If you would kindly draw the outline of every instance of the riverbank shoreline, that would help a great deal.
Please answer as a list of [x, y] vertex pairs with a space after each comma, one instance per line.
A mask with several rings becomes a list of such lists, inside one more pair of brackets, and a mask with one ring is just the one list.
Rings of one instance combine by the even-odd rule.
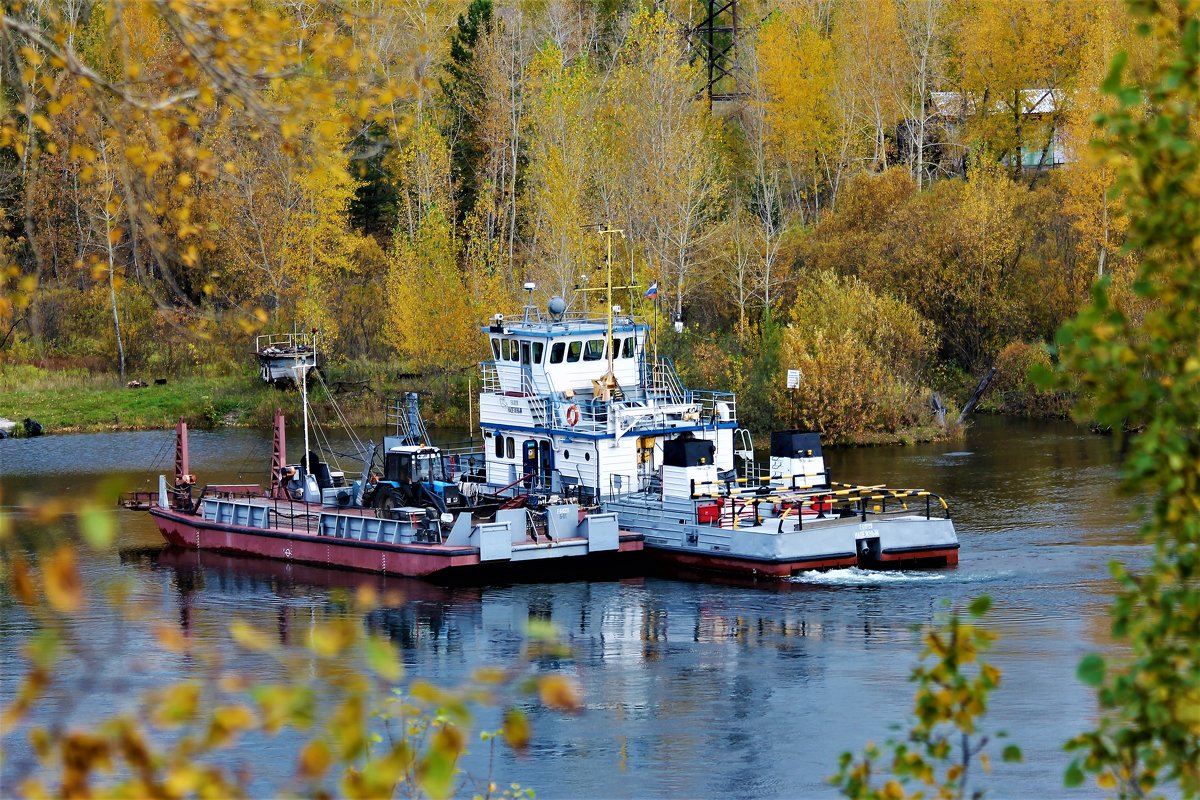
[[[255, 373], [212, 376], [183, 376], [131, 389], [113, 375], [95, 374], [79, 370], [57, 371], [23, 365], [7, 365], [0, 370], [0, 416], [15, 420], [30, 418], [41, 423], [47, 435], [172, 429], [181, 417], [195, 428], [269, 429], [277, 407], [290, 419], [299, 419], [301, 403], [300, 392], [276, 389], [262, 382]], [[348, 425], [365, 428], [381, 425], [384, 403], [404, 390], [421, 393], [423, 412], [431, 427], [470, 427], [466, 384], [443, 402], [436, 401], [447, 392], [439, 392], [429, 379], [417, 379], [408, 386], [377, 390], [363, 383], [337, 395], [337, 404]], [[952, 425], [945, 430], [930, 425], [893, 432], [867, 433], [845, 442], [830, 442], [828, 446], [865, 447], [914, 444], [956, 439], [963, 430]], [[324, 393], [313, 392], [309, 400], [319, 416], [329, 419], [331, 428], [341, 427]], [[770, 431], [754, 431], [755, 447], [767, 447]], [[23, 438], [20, 425], [15, 438]]]
[[[278, 408], [290, 419], [299, 419], [302, 399], [298, 391], [277, 389], [261, 381], [256, 372], [215, 375], [184, 375], [131, 387], [110, 374], [98, 374], [79, 369], [51, 370], [33, 365], [6, 365], [0, 367], [0, 417], [18, 421], [28, 418], [40, 422], [46, 435], [54, 434], [165, 430], [173, 428], [181, 417], [197, 428], [268, 429]], [[418, 391], [423, 397], [423, 410], [430, 423], [442, 426], [466, 425], [468, 412], [464, 381], [461, 409], [453, 401], [458, 393], [422, 378], [401, 385], [372, 388], [385, 382], [328, 379], [326, 383], [335, 398], [340, 414], [335, 414], [325, 390], [310, 392], [310, 403], [318, 416], [329, 420], [335, 428], [339, 417], [355, 428], [382, 425], [384, 404], [403, 391]], [[20, 424], [14, 433], [18, 439], [23, 435]]]

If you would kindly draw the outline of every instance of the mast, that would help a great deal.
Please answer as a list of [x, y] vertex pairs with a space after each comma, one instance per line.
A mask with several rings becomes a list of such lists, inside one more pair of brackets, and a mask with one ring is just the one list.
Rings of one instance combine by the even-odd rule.
[[300, 382], [302, 401], [302, 411], [304, 423], [304, 452], [303, 461], [306, 485], [310, 472], [309, 455], [310, 451], [309, 434], [308, 406], [307, 395], [307, 366], [302, 364], [295, 368], [300, 377]]
[[605, 286], [601, 289], [582, 288], [578, 291], [585, 292], [604, 290], [607, 309], [607, 337], [606, 346], [608, 353], [606, 374], [592, 381], [595, 395], [602, 400], [607, 401], [611, 399], [613, 389], [618, 387], [614, 374], [613, 329], [614, 316], [613, 295], [614, 289], [634, 289], [632, 284], [625, 286], [613, 286], [612, 277], [612, 235], [620, 235], [624, 238], [624, 229], [605, 228], [598, 231], [600, 235], [607, 237]]
[[623, 230], [619, 231], [610, 229], [602, 232], [602, 234], [608, 234], [606, 238], [607, 249], [606, 256], [606, 282], [607, 290], [606, 294], [607, 318], [607, 376], [612, 376], [614, 364], [613, 343], [613, 334], [612, 257], [612, 234], [619, 232], [623, 237]]

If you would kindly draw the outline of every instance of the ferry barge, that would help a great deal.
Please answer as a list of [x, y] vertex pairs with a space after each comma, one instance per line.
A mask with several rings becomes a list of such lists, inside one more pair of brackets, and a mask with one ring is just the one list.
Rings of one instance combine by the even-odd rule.
[[804, 570], [853, 566], [877, 568], [956, 565], [959, 545], [946, 501], [930, 491], [832, 483], [824, 463], [818, 434], [804, 431], [775, 432], [768, 468], [756, 467], [751, 433], [739, 427], [735, 394], [684, 388], [671, 361], [650, 353], [650, 327], [614, 305], [610, 266], [605, 309], [601, 314], [570, 313], [562, 297], [552, 297], [544, 313], [529, 302], [520, 315], [496, 315], [487, 327], [493, 359], [481, 365], [480, 423], [487, 451], [487, 483], [550, 496], [569, 492], [618, 516], [621, 529], [643, 534], [646, 555], [659, 562], [694, 571], [785, 577]]
[[[583, 507], [565, 497], [536, 504], [528, 495], [516, 495], [486, 504], [463, 501], [440, 507], [432, 500], [423, 505], [396, 505], [396, 497], [430, 497], [422, 487], [401, 495], [388, 488], [388, 477], [411, 487], [418, 475], [401, 473], [407, 463], [412, 469], [412, 445], [394, 445], [386, 461], [392, 472], [376, 475], [369, 455], [361, 477], [351, 482], [310, 451], [299, 464], [286, 464], [283, 416], [277, 413], [271, 485], [264, 492], [260, 485], [206, 485], [194, 499], [196, 481], [188, 469], [187, 423], [181, 419], [176, 429], [176, 466], [173, 486], [161, 475], [157, 494], [143, 493], [125, 498], [126, 507], [148, 510], [167, 543], [185, 548], [261, 557], [398, 576], [470, 577], [485, 574], [508, 578], [524, 577], [553, 579], [568, 571], [606, 572], [624, 568], [629, 556], [641, 551], [643, 535], [618, 529], [616, 513]], [[465, 473], [459, 476], [466, 486], [472, 475]]]

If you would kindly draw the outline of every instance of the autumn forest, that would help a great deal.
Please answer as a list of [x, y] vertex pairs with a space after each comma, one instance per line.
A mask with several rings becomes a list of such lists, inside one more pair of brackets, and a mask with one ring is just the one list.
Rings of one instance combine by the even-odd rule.
[[[1027, 368], [1052, 358], [1043, 346], [1086, 301], [1096, 278], [1109, 275], [1115, 298], [1138, 313], [1129, 285], [1139, 254], [1123, 249], [1126, 214], [1113, 187], [1118, 157], [1090, 144], [1111, 98], [1100, 91], [1115, 53], [1126, 50], [1132, 77], [1154, 70], [1153, 40], [1137, 37], [1124, 3], [1113, 0], [743, 0], [712, 34], [704, 28], [708, 4], [676, 0], [653, 5], [607, 0], [358, 0], [343, 4], [287, 0], [21, 0], [0, 15], [0, 263], [0, 360], [47, 369], [82, 368], [112, 377], [245, 371], [254, 333], [317, 328], [335, 364], [372, 364], [454, 386], [486, 354], [477, 326], [494, 313], [519, 308], [527, 280], [575, 305], [590, 302], [575, 288], [602, 282], [603, 226], [620, 229], [613, 260], [636, 287], [617, 301], [659, 324], [661, 344], [688, 383], [739, 392], [747, 423], [815, 425], [833, 439], [867, 439], [927, 424], [934, 392], [954, 409], [992, 365], [999, 370], [989, 405], [1009, 413], [1064, 414], [1070, 399], [1031, 386]], [[782, 375], [801, 369], [801, 387], [787, 395]], [[722, 57], [711, 84], [708, 56]], [[642, 294], [658, 285], [658, 309]]]

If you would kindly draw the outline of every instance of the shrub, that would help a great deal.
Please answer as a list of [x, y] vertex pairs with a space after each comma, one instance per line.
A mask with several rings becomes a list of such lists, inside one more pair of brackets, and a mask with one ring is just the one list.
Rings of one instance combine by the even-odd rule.
[[[771, 394], [778, 414], [790, 424], [820, 430], [830, 441], [851, 440], [865, 433], [893, 433], [902, 428], [922, 423], [926, 407], [923, 398], [928, 394], [923, 377], [934, 348], [933, 327], [906, 303], [875, 292], [859, 279], [840, 277], [827, 270], [804, 277], [792, 313], [792, 323], [784, 333], [779, 367]], [[798, 390], [786, 390], [783, 370], [800, 369], [802, 376]]]
[[1070, 394], [1038, 387], [1030, 378], [1030, 371], [1036, 368], [1051, 368], [1051, 360], [1047, 351], [1042, 346], [1018, 341], [1009, 344], [1000, 352], [996, 362], [997, 371], [993, 383], [991, 403], [999, 413], [1033, 417], [1065, 417], [1070, 410], [1072, 399]]

